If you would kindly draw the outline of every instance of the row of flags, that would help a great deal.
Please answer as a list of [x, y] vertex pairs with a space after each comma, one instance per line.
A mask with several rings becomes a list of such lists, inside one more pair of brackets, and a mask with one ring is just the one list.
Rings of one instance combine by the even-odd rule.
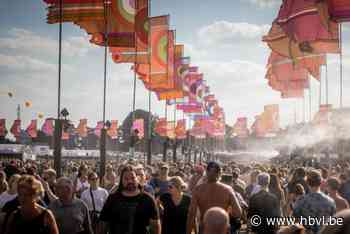
[[[96, 136], [101, 137], [101, 131], [104, 126], [103, 121], [97, 122], [96, 128], [89, 128], [87, 125], [87, 119], [81, 119], [77, 127], [75, 129], [74, 125], [70, 125], [69, 128], [63, 128], [62, 133], [62, 139], [65, 140], [69, 139], [69, 135], [76, 134], [83, 138], [88, 136], [89, 133], [93, 132]], [[53, 136], [54, 132], [54, 119], [48, 118], [50, 119], [46, 119], [41, 128], [41, 130], [45, 135], [49, 136]], [[35, 119], [30, 122], [25, 131], [30, 138], [36, 138], [38, 135], [38, 131], [37, 120]], [[116, 139], [118, 136], [118, 120], [112, 120], [110, 125], [107, 131], [107, 135], [109, 135], [112, 139]], [[15, 119], [11, 127], [10, 131], [15, 138], [19, 138], [21, 133], [21, 120]], [[7, 134], [6, 123], [6, 119], [0, 119], [0, 137], [5, 137]]]
[[[60, 6], [62, 13], [62, 21], [77, 25], [89, 34], [91, 43], [101, 46], [108, 46], [112, 59], [116, 63], [132, 63], [132, 69], [143, 83], [145, 88], [155, 93], [159, 100], [165, 100], [168, 105], [175, 105], [176, 109], [184, 112], [194, 123], [190, 133], [194, 136], [200, 138], [207, 134], [217, 137], [223, 137], [225, 133], [225, 125], [224, 112], [214, 94], [210, 93], [210, 89], [204, 78], [204, 74], [200, 72], [199, 67], [191, 64], [190, 57], [186, 56], [184, 45], [176, 43], [176, 31], [170, 28], [170, 15], [149, 16], [149, 0], [136, 0], [132, 1], [118, 0], [111, 1], [99, 0], [62, 0], [62, 6], [58, 0], [42, 0], [48, 5], [47, 22], [53, 24], [60, 22]], [[184, 138], [186, 131], [186, 121], [182, 119], [175, 122], [160, 118], [157, 122], [155, 130], [158, 134], [172, 138]], [[142, 122], [138, 122], [138, 132], [141, 133]]]
[[[264, 111], [260, 115], [256, 115], [254, 123], [251, 125], [250, 129], [248, 128], [247, 117], [238, 117], [233, 127], [232, 132], [232, 136], [240, 138], [246, 138], [251, 135], [258, 137], [263, 137], [275, 135], [279, 133], [281, 129], [280, 127], [279, 106], [275, 104], [264, 106]], [[319, 111], [315, 114], [311, 122], [312, 126], [319, 127], [329, 127], [331, 124], [331, 116], [333, 109], [331, 104], [321, 104], [319, 107]]]
[[337, 54], [341, 53], [339, 36], [339, 23], [346, 21], [350, 21], [350, 1], [346, 0], [329, 0], [325, 1], [309, 0], [287, 0], [282, 2], [280, 9], [276, 18], [273, 22], [270, 31], [263, 37], [263, 41], [266, 42], [271, 51], [267, 64], [267, 72], [265, 77], [268, 81], [268, 85], [274, 90], [280, 92], [282, 98], [300, 98], [304, 96], [304, 90], [310, 88], [310, 76], [320, 81], [320, 67], [327, 64], [326, 54], [329, 53]]
[[280, 122], [279, 111], [279, 105], [275, 104], [265, 105], [264, 110], [260, 115], [255, 115], [255, 120], [249, 131], [246, 117], [241, 117], [237, 118], [232, 130], [232, 136], [242, 138], [247, 138], [249, 135], [253, 135], [257, 137], [263, 137], [267, 136], [271, 134], [276, 134], [280, 131], [280, 127], [279, 122]]

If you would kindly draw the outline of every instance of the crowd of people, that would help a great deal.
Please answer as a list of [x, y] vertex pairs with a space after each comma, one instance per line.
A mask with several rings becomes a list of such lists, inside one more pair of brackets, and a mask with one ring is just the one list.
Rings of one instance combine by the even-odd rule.
[[[261, 164], [255, 163], [244, 165], [233, 162], [223, 163], [219, 161], [200, 162], [196, 164], [182, 161], [168, 163], [157, 161], [150, 166], [137, 159], [120, 161], [108, 160], [104, 177], [99, 176], [99, 165], [94, 160], [65, 161], [62, 172], [63, 176], [58, 178], [51, 160], [26, 161], [16, 160], [1, 161], [0, 166], [0, 234], [30, 233], [71, 234], [146, 234], [150, 233], [161, 234], [225, 234], [229, 233], [284, 234], [341, 234], [350, 233], [350, 161], [345, 160], [339, 161], [334, 160], [326, 164], [310, 165], [294, 162]], [[289, 218], [294, 222], [269, 222], [269, 218]], [[341, 218], [342, 222], [334, 225], [328, 221], [332, 218]], [[309, 218], [327, 221], [311, 223]], [[310, 222], [302, 222], [303, 217]]]

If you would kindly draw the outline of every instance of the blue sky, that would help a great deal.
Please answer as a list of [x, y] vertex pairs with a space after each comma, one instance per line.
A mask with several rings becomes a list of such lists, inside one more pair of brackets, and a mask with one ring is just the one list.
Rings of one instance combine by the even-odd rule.
[[[281, 0], [222, 0], [218, 1], [206, 0], [199, 1], [173, 0], [151, 0], [151, 15], [171, 14], [171, 28], [176, 29], [176, 42], [185, 44], [185, 54], [191, 57], [192, 64], [199, 66], [212, 90], [225, 110], [227, 123], [232, 125], [237, 117], [247, 116], [251, 125], [255, 115], [261, 113], [265, 104], [280, 103], [282, 125], [286, 126], [294, 121], [294, 109], [296, 105], [298, 122], [302, 120], [302, 101], [280, 99], [279, 94], [269, 88], [264, 78], [266, 61], [270, 51], [261, 40], [261, 36], [265, 34], [278, 11]], [[22, 104], [23, 128], [41, 112], [47, 117], [55, 116], [57, 107], [57, 49], [58, 25], [46, 25], [46, 12], [44, 2], [36, 0], [3, 0], [0, 9], [0, 118], [6, 118], [8, 129], [16, 117], [16, 104]], [[81, 118], [89, 118], [89, 126], [94, 126], [102, 117], [103, 67], [103, 48], [91, 45], [85, 32], [71, 24], [64, 24], [63, 29], [62, 106], [70, 111], [72, 120], [76, 123]], [[108, 62], [107, 115], [107, 119], [117, 119], [122, 121], [131, 109], [133, 74], [128, 64], [114, 64], [109, 58]], [[347, 23], [344, 32], [344, 105], [350, 105], [350, 98], [345, 94], [350, 92], [350, 27]], [[330, 102], [338, 107], [339, 73], [338, 56], [331, 55], [329, 61], [330, 93]], [[147, 93], [141, 82], [137, 82], [137, 92], [136, 107], [147, 109]], [[312, 81], [312, 106], [313, 112], [317, 111], [319, 83]], [[152, 99], [153, 111], [162, 116], [164, 112], [164, 103], [157, 101], [153, 94]], [[25, 108], [23, 102], [29, 99], [34, 105], [30, 108]], [[11, 99], [2, 94], [9, 91], [13, 92], [15, 96]], [[178, 112], [178, 118], [183, 115]]]

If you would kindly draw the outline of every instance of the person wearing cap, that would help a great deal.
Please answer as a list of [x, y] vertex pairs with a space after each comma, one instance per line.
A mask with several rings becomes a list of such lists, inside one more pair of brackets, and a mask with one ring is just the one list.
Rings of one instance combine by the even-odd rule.
[[[320, 188], [322, 180], [321, 173], [316, 170], [311, 170], [307, 176], [307, 183], [310, 188], [310, 192], [300, 199], [296, 201], [293, 211], [293, 216], [298, 218], [303, 217], [307, 218], [310, 217], [315, 218], [322, 219], [322, 217], [329, 217], [333, 216], [336, 212], [336, 205], [333, 199], [321, 192]], [[322, 227], [322, 225], [315, 224], [313, 225], [304, 225], [307, 230], [313, 233], [318, 233]]]
[[191, 234], [192, 231], [195, 225], [195, 220], [197, 209], [199, 209], [201, 215], [200, 220], [200, 232], [203, 228], [203, 216], [207, 210], [213, 207], [220, 207], [226, 211], [230, 214], [231, 218], [240, 218], [242, 211], [236, 196], [231, 186], [229, 186], [219, 182], [222, 173], [221, 167], [218, 163], [214, 162], [209, 162], [207, 166], [206, 175], [207, 173], [207, 182], [199, 185], [193, 190], [191, 202], [188, 215], [186, 233]]

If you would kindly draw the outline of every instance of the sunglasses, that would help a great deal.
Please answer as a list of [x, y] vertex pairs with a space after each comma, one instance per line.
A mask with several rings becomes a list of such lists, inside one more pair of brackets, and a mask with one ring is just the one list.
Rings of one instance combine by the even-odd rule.
[[92, 178], [88, 178], [90, 179], [88, 180], [95, 181], [99, 179], [96, 177]]

